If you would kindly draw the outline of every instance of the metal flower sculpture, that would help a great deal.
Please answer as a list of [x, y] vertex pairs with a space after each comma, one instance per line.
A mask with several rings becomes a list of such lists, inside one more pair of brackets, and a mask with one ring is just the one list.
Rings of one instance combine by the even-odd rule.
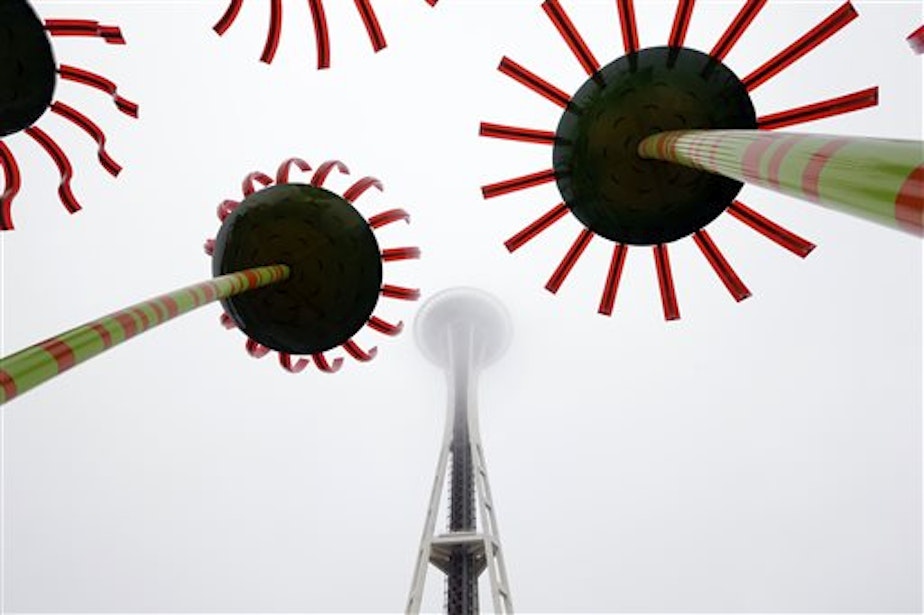
[[769, 132], [778, 129], [878, 105], [877, 86], [779, 112], [757, 116], [750, 94], [833, 36], [859, 15], [849, 1], [742, 79], [722, 62], [764, 6], [767, 0], [747, 0], [709, 54], [683, 46], [695, 2], [680, 0], [666, 46], [641, 48], [632, 0], [617, 1], [625, 54], [602, 67], [558, 0], [545, 0], [541, 6], [589, 78], [572, 96], [505, 56], [498, 70], [564, 110], [555, 132], [482, 122], [481, 136], [553, 146], [551, 168], [482, 187], [486, 199], [554, 181], [564, 200], [505, 242], [508, 251], [515, 251], [570, 212], [584, 227], [545, 287], [555, 294], [595, 235], [615, 244], [598, 312], [610, 316], [629, 246], [651, 246], [666, 320], [680, 318], [667, 244], [691, 236], [736, 302], [751, 294], [726, 260], [704, 227], [725, 212], [802, 258], [815, 248], [812, 243], [761, 216], [736, 198], [746, 182], [840, 209], [919, 234], [922, 230], [920, 143]]
[[114, 83], [101, 75], [70, 65], [56, 63], [50, 37], [74, 36], [98, 38], [109, 44], [124, 45], [125, 41], [119, 28], [89, 20], [65, 19], [48, 19], [43, 22], [26, 0], [5, 0], [0, 8], [0, 23], [7, 27], [0, 27], [0, 47], [9, 51], [0, 56], [0, 162], [4, 173], [5, 189], [0, 195], [0, 231], [13, 229], [12, 204], [21, 187], [21, 174], [13, 152], [2, 139], [21, 132], [36, 142], [51, 158], [59, 170], [61, 179], [58, 190], [59, 198], [69, 213], [74, 213], [82, 208], [70, 185], [74, 171], [69, 158], [53, 138], [36, 124], [48, 111], [67, 120], [83, 131], [97, 143], [99, 163], [111, 176], [117, 176], [122, 168], [106, 151], [106, 135], [93, 121], [76, 109], [53, 97], [58, 78], [92, 87], [110, 95], [119, 111], [134, 118], [138, 117], [138, 105], [120, 96]]
[[[322, 0], [308, 0], [309, 7], [314, 28], [316, 45], [317, 69], [330, 68], [330, 45], [327, 21]], [[386, 40], [370, 0], [355, 0], [356, 9], [365, 27], [374, 51], [379, 52], [387, 46]], [[272, 63], [278, 46], [282, 24], [282, 0], [270, 0], [270, 15], [266, 41], [260, 59], [264, 63]], [[234, 22], [243, 6], [243, 0], [230, 0], [227, 9], [213, 28], [219, 36], [224, 35]], [[435, 6], [439, 0], [425, 0], [431, 6]]]

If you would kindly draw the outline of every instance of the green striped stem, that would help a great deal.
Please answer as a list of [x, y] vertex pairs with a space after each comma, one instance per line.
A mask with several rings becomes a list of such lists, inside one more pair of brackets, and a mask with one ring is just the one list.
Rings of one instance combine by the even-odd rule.
[[249, 269], [207, 280], [137, 304], [90, 322], [8, 356], [0, 359], [0, 405], [67, 370], [141, 333], [185, 313], [212, 302], [287, 279], [291, 273], [287, 265], [273, 265]]
[[773, 190], [918, 235], [924, 234], [924, 143], [913, 141], [740, 130], [716, 130], [712, 131], [680, 131], [659, 133], [643, 140], [638, 148], [639, 156], [681, 164]]

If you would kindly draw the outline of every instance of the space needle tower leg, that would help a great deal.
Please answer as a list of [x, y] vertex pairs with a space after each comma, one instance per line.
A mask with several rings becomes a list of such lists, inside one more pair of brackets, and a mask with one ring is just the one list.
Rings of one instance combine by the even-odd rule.
[[[479, 371], [503, 352], [509, 340], [510, 328], [506, 312], [495, 299], [484, 293], [470, 289], [452, 289], [437, 295], [422, 307], [417, 322], [417, 342], [429, 359], [444, 369], [448, 384], [447, 421], [406, 612], [419, 614], [429, 563], [441, 570], [446, 578], [446, 608], [448, 615], [479, 613], [478, 579], [483, 572], [488, 571], [494, 613], [512, 613], [512, 605], [483, 451], [479, 435], [477, 412], [477, 379]], [[436, 535], [436, 519], [447, 476], [450, 482], [448, 532]]]
[[474, 472], [485, 539], [484, 550], [489, 554], [486, 559], [492, 593], [494, 613], [513, 613], [504, 557], [500, 542], [497, 523], [478, 426], [477, 408], [473, 408], [469, 414], [470, 430], [470, 445], [474, 462]]

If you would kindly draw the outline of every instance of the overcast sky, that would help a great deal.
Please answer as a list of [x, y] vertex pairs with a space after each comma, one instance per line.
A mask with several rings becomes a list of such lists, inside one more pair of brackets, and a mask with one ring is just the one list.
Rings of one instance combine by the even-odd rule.
[[[479, 186], [549, 167], [548, 147], [478, 138], [480, 120], [554, 131], [560, 109], [495, 70], [505, 54], [569, 92], [579, 88], [584, 73], [536, 1], [442, 0], [434, 10], [421, 0], [374, 1], [389, 47], [374, 55], [352, 2], [327, 2], [333, 67], [318, 73], [307, 2], [289, 2], [275, 62], [259, 63], [268, 17], [265, 3], [249, 2], [224, 38], [211, 31], [225, 1], [35, 2], [44, 18], [91, 18], [123, 27], [125, 48], [85, 39], [55, 40], [57, 60], [104, 74], [142, 108], [137, 122], [121, 115], [103, 93], [64, 83], [55, 96], [95, 119], [108, 134], [110, 152], [126, 169], [115, 181], [97, 164], [93, 142], [57, 116], [37, 123], [64, 146], [75, 166], [74, 190], [85, 209], [71, 217], [56, 200], [57, 170], [36, 144], [21, 134], [4, 140], [21, 162], [24, 186], [13, 207], [16, 230], [2, 235], [2, 355], [119, 308], [208, 277], [211, 265], [200, 246], [217, 231], [216, 204], [240, 195], [240, 178], [296, 154], [315, 164], [337, 156], [358, 176], [376, 175], [386, 188], [357, 202], [364, 215], [399, 206], [412, 212], [414, 223], [381, 230], [382, 246], [420, 245], [422, 261], [386, 265], [386, 281], [434, 292], [455, 285], [479, 286], [501, 298], [513, 316], [515, 336], [507, 355], [483, 375], [480, 401], [482, 434], [515, 607], [519, 612], [784, 611], [918, 612], [922, 606], [922, 252], [920, 239], [749, 186], [740, 195], [745, 203], [819, 245], [804, 262], [725, 215], [708, 230], [755, 296], [736, 305], [689, 238], [670, 246], [682, 321], [664, 323], [650, 251], [631, 250], [612, 319], [595, 314], [610, 254], [608, 241], [594, 240], [556, 297], [542, 288], [581, 227], [570, 216], [511, 256], [502, 242], [559, 202], [554, 184], [483, 202]], [[446, 400], [442, 374], [421, 357], [410, 334], [390, 339], [365, 330], [358, 340], [381, 351], [369, 365], [349, 361], [337, 375], [285, 373], [273, 358], [251, 359], [239, 332], [223, 330], [215, 304], [141, 336], [3, 407], [2, 608], [8, 611], [184, 611], [398, 612], [406, 602], [442, 431]], [[759, 115], [880, 85], [880, 107], [798, 127], [807, 132], [922, 139], [922, 63], [903, 39], [924, 21], [922, 2], [854, 2], [861, 16], [819, 49], [753, 93]], [[726, 61], [741, 77], [800, 36], [841, 3], [771, 1]], [[622, 52], [614, 1], [561, 1], [601, 62]], [[697, 2], [686, 44], [709, 51], [742, 3]], [[676, 2], [637, 2], [641, 46], [665, 44]], [[377, 314], [412, 323], [415, 305], [383, 299]], [[430, 570], [429, 608], [441, 610], [442, 580]], [[353, 180], [332, 176], [331, 188], [341, 192]]]

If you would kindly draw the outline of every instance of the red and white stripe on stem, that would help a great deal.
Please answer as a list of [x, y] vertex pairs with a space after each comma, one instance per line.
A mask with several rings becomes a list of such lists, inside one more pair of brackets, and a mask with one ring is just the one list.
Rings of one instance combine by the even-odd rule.
[[[312, 170], [310, 164], [301, 158], [293, 157], [285, 160], [277, 167], [275, 178], [260, 171], [249, 172], [243, 180], [241, 188], [245, 198], [263, 187], [287, 183], [293, 166], [306, 173]], [[404, 209], [396, 208], [383, 211], [368, 218], [367, 222], [373, 231], [398, 221], [410, 222], [410, 216]], [[344, 191], [342, 198], [352, 204], [371, 188], [384, 190], [381, 181], [373, 177], [362, 177]], [[319, 165], [310, 179], [311, 186], [322, 187], [331, 171], [335, 170], [344, 175], [350, 174], [348, 167], [339, 160], [328, 160]], [[383, 263], [417, 259], [421, 256], [419, 248], [411, 246], [382, 249], [380, 256]], [[419, 289], [387, 284], [383, 284], [379, 294], [383, 297], [407, 301], [417, 300], [420, 295]], [[365, 325], [378, 333], [388, 336], [396, 336], [402, 332], [404, 325], [401, 321], [393, 324], [372, 314]], [[349, 339], [340, 346], [346, 353], [359, 362], [370, 362], [378, 352], [376, 346], [364, 351], [353, 339]], [[334, 373], [340, 369], [344, 358], [338, 357], [329, 362], [323, 352], [311, 355], [311, 359], [319, 370], [326, 373]], [[286, 353], [279, 353], [280, 365], [289, 372], [300, 373], [308, 365], [309, 359], [305, 357], [297, 358], [293, 363], [293, 357]], [[216, 214], [222, 223], [240, 204], [239, 200], [226, 199], [219, 204]], [[248, 337], [245, 348], [248, 353], [258, 359], [264, 356], [271, 350]], [[221, 313], [220, 322], [225, 328], [236, 328], [234, 321], [227, 313]], [[215, 239], [207, 239], [203, 246], [206, 254], [212, 256], [215, 246]], [[0, 148], [0, 163], [4, 151]]]

